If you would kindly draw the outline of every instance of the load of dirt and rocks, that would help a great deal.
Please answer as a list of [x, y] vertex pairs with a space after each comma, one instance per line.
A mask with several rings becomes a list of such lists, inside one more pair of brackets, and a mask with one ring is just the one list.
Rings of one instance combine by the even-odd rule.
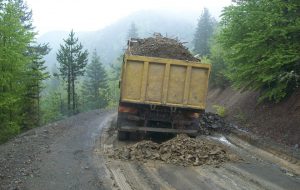
[[180, 165], [185, 166], [198, 166], [206, 164], [209, 165], [215, 165], [217, 166], [224, 162], [228, 161], [232, 159], [231, 153], [228, 152], [226, 148], [221, 145], [213, 143], [205, 139], [191, 138], [184, 134], [179, 134], [174, 138], [168, 141], [164, 142], [160, 144], [150, 141], [142, 141], [132, 145], [125, 146], [121, 148], [115, 149], [113, 153], [109, 156], [115, 159], [144, 161], [149, 160], [157, 160], [172, 164]]
[[154, 57], [166, 58], [184, 60], [191, 61], [195, 61], [199, 62], [200, 60], [194, 57], [184, 45], [178, 39], [174, 39], [162, 36], [161, 34], [157, 33], [155, 33], [152, 37], [141, 39], [132, 39], [129, 41], [128, 48], [126, 53], [132, 55], [136, 55]]

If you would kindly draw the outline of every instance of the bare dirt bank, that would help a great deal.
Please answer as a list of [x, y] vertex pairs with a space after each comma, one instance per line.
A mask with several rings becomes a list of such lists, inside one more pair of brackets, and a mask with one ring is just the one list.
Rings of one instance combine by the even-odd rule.
[[287, 145], [296, 149], [298, 149], [300, 145], [300, 90], [299, 90], [285, 100], [277, 104], [273, 103], [264, 103], [258, 104], [257, 100], [259, 95], [257, 92], [239, 92], [235, 91], [231, 88], [224, 89], [211, 89], [208, 94], [208, 110], [213, 111], [212, 105], [221, 105], [226, 107], [227, 119], [236, 124], [241, 128], [246, 129], [262, 137], [267, 137], [279, 143]]

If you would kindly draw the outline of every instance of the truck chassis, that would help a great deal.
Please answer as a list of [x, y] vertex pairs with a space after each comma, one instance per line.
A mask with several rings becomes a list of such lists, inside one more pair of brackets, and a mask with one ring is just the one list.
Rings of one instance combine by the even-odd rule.
[[180, 108], [165, 106], [160, 106], [143, 104], [125, 103], [123, 102], [119, 104], [119, 108], [117, 121], [118, 135], [119, 140], [124, 140], [128, 139], [130, 133], [145, 133], [149, 132], [172, 133], [184, 133], [194, 137], [197, 133], [199, 128], [199, 124], [198, 120], [203, 112], [203, 110], [197, 110], [184, 108]]

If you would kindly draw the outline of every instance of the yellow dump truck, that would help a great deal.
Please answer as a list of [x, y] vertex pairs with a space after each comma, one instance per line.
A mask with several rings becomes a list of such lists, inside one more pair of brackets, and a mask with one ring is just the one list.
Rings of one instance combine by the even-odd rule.
[[205, 109], [206, 98], [208, 87], [208, 82], [210, 71], [210, 65], [198, 62], [143, 56], [131, 55], [125, 54], [123, 62], [120, 84], [120, 98], [117, 123], [119, 140], [126, 140], [131, 132], [148, 132], [185, 133], [194, 136], [197, 132], [199, 123], [198, 121]]

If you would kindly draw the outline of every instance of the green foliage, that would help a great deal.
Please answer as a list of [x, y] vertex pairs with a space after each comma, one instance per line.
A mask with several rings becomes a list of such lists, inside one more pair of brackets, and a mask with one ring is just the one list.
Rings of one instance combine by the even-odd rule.
[[17, 124], [13, 123], [14, 124], [10, 124], [3, 126], [1, 126], [0, 133], [0, 143], [2, 143], [8, 140], [12, 137], [20, 132], [20, 128]]
[[253, 90], [262, 90], [261, 100], [268, 99], [278, 102], [299, 87], [300, 65], [300, 18], [299, 14], [300, 8], [300, 1], [296, 0], [285, 1], [281, 0], [250, 0], [248, 1], [240, 1], [235, 5], [230, 6], [224, 9], [221, 22], [222, 30], [218, 37], [218, 41], [221, 45], [224, 52], [223, 56], [228, 65], [228, 69], [226, 74], [232, 82], [234, 86], [240, 89]]
[[207, 8], [204, 8], [202, 15], [201, 15], [199, 20], [197, 26], [193, 41], [194, 47], [194, 52], [202, 57], [203, 56], [207, 56], [210, 54], [209, 45], [209, 41], [212, 36], [215, 24], [215, 21], [213, 17], [212, 18]]
[[41, 98], [41, 124], [47, 124], [47, 123], [62, 119], [68, 115], [67, 102], [67, 98], [66, 85], [64, 81], [62, 81], [56, 73], [56, 67], [54, 67], [52, 73], [53, 71], [53, 76], [49, 77], [51, 78], [46, 81], [46, 88], [43, 90]]
[[22, 123], [25, 128], [32, 128], [40, 125], [40, 115], [41, 117], [40, 108], [40, 96], [43, 89], [43, 81], [49, 78], [50, 76], [46, 70], [45, 61], [43, 60], [43, 56], [47, 55], [50, 50], [48, 44], [36, 44], [29, 48], [28, 54], [31, 58], [31, 62], [27, 66], [26, 77], [24, 78], [25, 84], [25, 88], [26, 90], [24, 96], [24, 102], [23, 107], [24, 119]]
[[70, 33], [68, 38], [64, 40], [64, 45], [60, 45], [60, 49], [58, 51], [57, 56], [57, 60], [60, 64], [59, 71], [60, 71], [60, 75], [65, 82], [67, 83], [68, 109], [69, 115], [78, 112], [77, 105], [78, 101], [76, 93], [75, 81], [79, 78], [78, 77], [83, 75], [88, 61], [88, 54], [87, 50], [83, 50], [83, 46], [75, 36], [75, 34], [72, 29]]
[[32, 20], [25, 20], [27, 14], [23, 1], [18, 1], [1, 1], [0, 12], [0, 89], [0, 141], [4, 141], [12, 135], [19, 132], [21, 123], [23, 119], [22, 108], [24, 101], [23, 96], [26, 91], [25, 88], [25, 83], [23, 79], [26, 74], [26, 70], [27, 66], [30, 62], [31, 57], [26, 54], [27, 51], [30, 44], [33, 40], [35, 35], [29, 27]]
[[38, 126], [40, 118], [40, 94], [43, 88], [42, 83], [48, 76], [48, 74], [45, 70], [43, 58], [49, 51], [49, 47], [45, 44], [41, 45], [36, 43], [35, 38], [36, 34], [32, 25], [32, 13], [23, 0], [2, 0], [0, 3], [0, 84], [0, 142], [5, 141], [22, 130]]
[[226, 113], [226, 108], [223, 106], [217, 105], [213, 105], [213, 107], [216, 111], [216, 115], [217, 114], [222, 117], [225, 117]]
[[230, 85], [228, 80], [225, 75], [225, 74], [227, 67], [223, 57], [224, 57], [224, 50], [219, 46], [221, 45], [217, 43], [215, 38], [214, 37], [210, 44], [210, 52], [211, 52], [210, 56], [210, 60], [212, 67], [210, 77], [210, 81], [209, 83], [211, 87], [224, 88]]
[[123, 55], [120, 55], [110, 66], [110, 68], [108, 73], [109, 83], [108, 81], [109, 89], [109, 105], [107, 106], [111, 107], [115, 107], [118, 105], [120, 96], [120, 89], [119, 87], [120, 83], [121, 71], [123, 60]]
[[105, 108], [108, 104], [108, 91], [107, 93], [108, 87], [107, 74], [101, 62], [100, 63], [100, 58], [97, 54], [95, 49], [92, 56], [91, 62], [87, 67], [86, 75], [85, 79], [83, 83], [83, 88], [82, 99], [84, 99], [83, 106], [85, 107], [85, 111], [86, 110]]
[[63, 118], [65, 114], [66, 111], [64, 109], [66, 106], [66, 102], [64, 98], [64, 93], [59, 89], [54, 90], [56, 91], [52, 91], [45, 93], [42, 97], [42, 103], [41, 107], [42, 111], [42, 119], [41, 123], [44, 124], [58, 120]]

